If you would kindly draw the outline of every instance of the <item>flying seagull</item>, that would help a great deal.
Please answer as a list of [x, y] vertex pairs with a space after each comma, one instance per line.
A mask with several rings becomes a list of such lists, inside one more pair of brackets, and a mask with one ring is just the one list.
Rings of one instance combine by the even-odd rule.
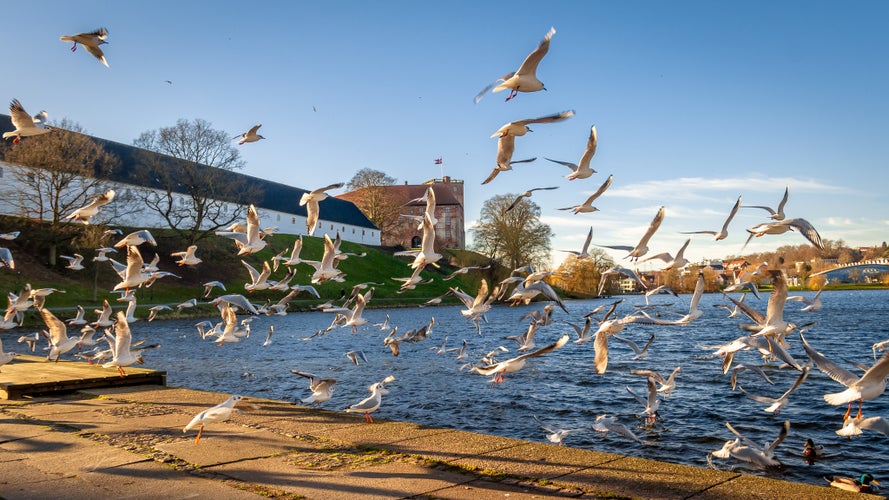
[[80, 222], [84, 224], [89, 224], [90, 219], [97, 214], [100, 208], [109, 203], [114, 199], [116, 193], [112, 188], [107, 191], [97, 196], [88, 204], [76, 210], [64, 218], [76, 222]]
[[255, 142], [265, 138], [257, 133], [259, 128], [263, 125], [259, 124], [254, 126], [246, 132], [237, 136], [233, 137], [232, 140], [236, 139], [240, 139], [238, 143], [240, 146], [246, 143]]
[[319, 216], [319, 202], [330, 196], [324, 191], [341, 188], [346, 184], [340, 182], [316, 189], [310, 192], [305, 193], [300, 197], [299, 206], [306, 206], [307, 214], [306, 222], [307, 226], [307, 235], [312, 236], [316, 227]]
[[647, 244], [650, 239], [657, 230], [663, 220], [665, 213], [665, 209], [662, 205], [641, 239], [635, 247], [623, 246], [616, 246], [598, 245], [605, 248], [609, 248], [619, 250], [625, 250], [630, 253], [624, 258], [629, 258], [633, 261], [637, 260], [648, 252]]
[[680, 232], [680, 234], [709, 234], [714, 235], [716, 242], [726, 238], [728, 235], [728, 227], [741, 205], [742, 197], [739, 196], [735, 204], [731, 210], [720, 231], [706, 231]]
[[775, 221], [781, 221], [785, 219], [784, 207], [788, 199], [789, 193], [789, 186], [786, 188], [782, 199], [779, 203], [777, 210], [771, 208], [767, 206], [744, 206], [744, 208], [759, 208], [768, 211], [770, 214], [770, 218]]
[[775, 222], [763, 223], [748, 229], [749, 236], [743, 247], [745, 247], [753, 237], [761, 237], [767, 234], [778, 235], [796, 229], [817, 248], [822, 251], [825, 249], [824, 244], [819, 234], [812, 224], [801, 218], [793, 218]]
[[40, 135], [50, 132], [52, 130], [46, 127], [47, 113], [43, 111], [33, 117], [28, 114], [17, 99], [13, 99], [9, 107], [11, 120], [15, 130], [2, 133], [3, 140], [14, 136], [13, 143], [18, 143], [22, 137], [26, 137]]
[[492, 92], [497, 92], [508, 89], [512, 90], [506, 100], [508, 101], [515, 97], [519, 91], [524, 92], [533, 92], [541, 90], [546, 90], [543, 83], [537, 78], [536, 73], [539, 63], [549, 50], [550, 40], [555, 33], [555, 29], [551, 28], [535, 50], [530, 53], [525, 59], [517, 71], [508, 73], [499, 78], [484, 88], [475, 98], [475, 103], [478, 103], [487, 92], [493, 88]]
[[101, 28], [89, 33], [81, 33], [73, 35], [62, 35], [59, 40], [66, 42], [73, 42], [72, 52], [76, 50], [78, 42], [84, 46], [88, 52], [98, 59], [102, 64], [108, 67], [104, 54], [99, 45], [108, 44], [106, 40], [108, 33], [105, 28]]
[[563, 165], [571, 169], [571, 173], [564, 177], [571, 180], [588, 178], [597, 171], [590, 167], [590, 162], [596, 152], [597, 144], [597, 132], [594, 124], [591, 128], [586, 148], [578, 164], [546, 158], [549, 161]]
[[609, 175], [605, 182], [590, 196], [581, 204], [569, 207], [559, 208], [557, 210], [572, 210], [575, 215], [579, 213], [586, 213], [598, 211], [598, 209], [591, 204], [610, 187], [613, 179], [613, 175]]
[[504, 210], [504, 212], [508, 212], [515, 208], [523, 198], [527, 197], [531, 197], [533, 192], [539, 190], [553, 190], [559, 187], [555, 186], [553, 187], [547, 187], [533, 188], [526, 191], [520, 194], [513, 202], [509, 207]]

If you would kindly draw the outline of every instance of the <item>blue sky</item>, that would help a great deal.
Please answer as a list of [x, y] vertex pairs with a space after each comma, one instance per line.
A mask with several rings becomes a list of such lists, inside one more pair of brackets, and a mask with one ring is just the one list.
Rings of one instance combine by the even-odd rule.
[[[141, 132], [174, 124], [179, 118], [202, 118], [234, 136], [259, 123], [266, 140], [240, 147], [248, 174], [308, 189], [348, 180], [363, 166], [381, 170], [403, 181], [418, 183], [442, 174], [434, 159], [444, 158], [444, 174], [466, 181], [466, 216], [469, 227], [488, 197], [544, 186], [559, 186], [558, 190], [537, 192], [532, 196], [555, 233], [553, 249], [578, 249], [592, 225], [595, 243], [634, 245], [660, 206], [666, 206], [666, 219], [651, 241], [651, 253], [676, 252], [686, 237], [678, 232], [719, 228], [739, 194], [746, 204], [775, 206], [789, 185], [788, 217], [805, 217], [825, 238], [853, 245], [875, 245], [889, 240], [889, 160], [888, 38], [889, 4], [882, 2], [522, 2], [261, 2], [23, 2], [4, 13], [5, 72], [0, 81], [0, 99], [18, 98], [32, 115], [44, 108], [52, 120], [73, 119], [95, 136], [130, 144]], [[516, 68], [552, 26], [557, 30], [537, 74], [549, 89], [504, 102], [505, 93], [489, 94], [477, 105], [472, 98], [491, 80]], [[496, 140], [488, 137], [506, 122], [569, 110], [577, 111], [569, 121], [532, 127], [535, 132], [517, 139], [514, 159], [539, 157], [481, 186], [495, 162]], [[745, 229], [766, 220], [764, 210], [742, 209], [722, 242], [695, 236], [685, 255], [693, 260], [738, 254], [747, 236]], [[591, 125], [597, 125], [600, 146], [591, 166], [599, 172], [587, 180], [566, 181], [567, 168], [545, 161], [543, 157], [578, 162]], [[100, 28], [108, 28], [107, 69], [80, 48], [74, 53], [57, 37]], [[613, 173], [613, 186], [595, 203], [600, 212], [576, 215], [555, 209], [581, 202]], [[757, 251], [806, 242], [798, 233], [757, 239], [746, 250]], [[557, 264], [566, 254], [553, 252]]]

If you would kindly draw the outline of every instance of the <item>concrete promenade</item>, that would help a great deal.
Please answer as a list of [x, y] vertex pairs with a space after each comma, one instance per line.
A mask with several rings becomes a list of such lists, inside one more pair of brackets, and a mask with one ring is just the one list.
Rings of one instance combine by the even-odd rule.
[[366, 424], [362, 416], [312, 409], [278, 401], [248, 399], [255, 406], [233, 416], [229, 421], [206, 426], [199, 445], [195, 445], [195, 431], [184, 434], [181, 429], [199, 412], [225, 400], [229, 395], [161, 386], [136, 386], [82, 390], [73, 394], [32, 398], [18, 401], [0, 401], [0, 497], [5, 499], [198, 498], [227, 499], [250, 498], [441, 498], [456, 499], [577, 497], [582, 498], [698, 498], [703, 499], [748, 498], [863, 498], [868, 496], [828, 488], [552, 445], [377, 419], [374, 424]]

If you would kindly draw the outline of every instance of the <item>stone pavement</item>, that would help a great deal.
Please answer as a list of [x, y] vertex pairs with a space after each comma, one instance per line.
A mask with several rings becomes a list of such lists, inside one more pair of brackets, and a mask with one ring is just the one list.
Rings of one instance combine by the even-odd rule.
[[161, 386], [142, 386], [84, 390], [74, 394], [0, 402], [0, 497], [7, 499], [60, 498], [216, 498], [433, 498], [453, 499], [578, 497], [583, 498], [795, 498], [860, 498], [864, 496], [834, 489], [578, 449], [379, 419], [373, 424], [365, 424], [362, 416], [312, 409], [278, 401], [249, 399], [253, 405], [226, 422], [206, 426], [199, 445], [195, 445], [195, 431], [184, 434], [182, 429], [196, 413], [224, 401], [229, 395]]

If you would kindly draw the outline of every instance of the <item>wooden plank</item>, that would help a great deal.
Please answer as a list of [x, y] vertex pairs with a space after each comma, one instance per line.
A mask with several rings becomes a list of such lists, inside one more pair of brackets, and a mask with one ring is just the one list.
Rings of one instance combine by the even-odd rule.
[[45, 358], [20, 354], [10, 363], [0, 367], [0, 399], [19, 399], [26, 395], [46, 394], [60, 392], [69, 392], [89, 388], [141, 385], [166, 385], [166, 372], [135, 367], [124, 368], [125, 376], [121, 377], [116, 369], [106, 369], [96, 365], [91, 365], [85, 362], [62, 360], [58, 362], [48, 362]]

